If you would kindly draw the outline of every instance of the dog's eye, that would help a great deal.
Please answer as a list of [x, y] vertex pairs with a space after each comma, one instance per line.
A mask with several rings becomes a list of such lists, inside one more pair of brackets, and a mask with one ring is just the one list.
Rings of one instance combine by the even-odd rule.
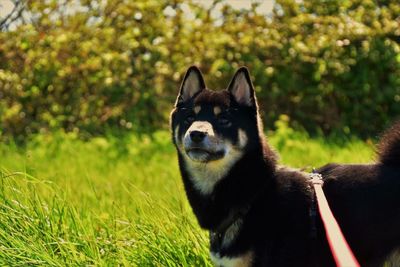
[[185, 122], [189, 124], [190, 123], [192, 123], [195, 119], [196, 118], [192, 115], [188, 115], [185, 120]]
[[231, 124], [230, 120], [225, 117], [220, 117], [218, 120], [218, 124], [223, 127], [227, 127], [231, 126]]

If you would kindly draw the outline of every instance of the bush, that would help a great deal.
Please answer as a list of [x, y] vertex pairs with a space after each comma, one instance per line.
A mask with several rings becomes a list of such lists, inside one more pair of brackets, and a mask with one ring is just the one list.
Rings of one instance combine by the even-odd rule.
[[349, 0], [343, 1], [328, 1], [323, 5], [313, 0], [304, 1], [286, 0], [276, 1], [272, 16], [259, 13], [256, 4], [249, 10], [236, 10], [220, 1], [214, 1], [214, 5], [207, 7], [188, 1], [109, 1], [81, 1], [79, 6], [73, 1], [28, 1], [26, 12], [30, 14], [30, 22], [22, 22], [13, 30], [0, 32], [0, 126], [3, 137], [11, 136], [21, 140], [32, 133], [52, 131], [58, 129], [77, 132], [85, 136], [103, 134], [108, 129], [147, 131], [162, 127], [166, 128], [169, 114], [185, 69], [192, 64], [200, 65], [211, 88], [224, 88], [238, 65], [247, 65], [251, 70], [267, 127], [271, 127], [280, 114], [287, 114], [294, 128], [303, 128], [311, 133], [352, 132], [361, 135], [370, 135], [382, 130], [384, 125], [400, 114], [400, 4], [396, 1]]

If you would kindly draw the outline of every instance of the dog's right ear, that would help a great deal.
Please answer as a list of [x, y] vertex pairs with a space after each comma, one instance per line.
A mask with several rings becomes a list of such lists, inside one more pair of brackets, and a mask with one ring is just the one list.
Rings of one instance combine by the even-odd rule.
[[187, 101], [193, 97], [196, 94], [206, 88], [205, 84], [201, 71], [195, 66], [191, 66], [187, 71], [182, 82], [182, 83], [179, 94], [176, 101], [175, 106], [179, 106], [178, 105]]
[[246, 67], [240, 67], [236, 72], [233, 78], [228, 87], [228, 90], [234, 98], [237, 103], [244, 106], [252, 107], [257, 108], [256, 100], [255, 95], [254, 88], [252, 84], [249, 72]]

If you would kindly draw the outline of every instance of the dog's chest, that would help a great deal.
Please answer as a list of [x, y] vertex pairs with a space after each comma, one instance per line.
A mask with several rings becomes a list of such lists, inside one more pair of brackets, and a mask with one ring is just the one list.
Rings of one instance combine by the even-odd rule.
[[211, 232], [210, 235], [212, 246], [216, 251], [211, 250], [211, 259], [215, 266], [220, 267], [248, 267], [252, 266], [253, 256], [253, 251], [245, 251], [237, 255], [223, 255], [222, 257], [219, 251], [221, 250], [229, 251], [229, 247], [235, 242], [238, 237], [240, 233], [243, 222], [243, 218], [239, 218], [232, 223], [225, 231], [223, 234]]
[[218, 253], [211, 252], [211, 259], [214, 264], [214, 266], [219, 267], [248, 267], [252, 266], [252, 265], [254, 254], [252, 251], [247, 251], [249, 252], [243, 253], [243, 254], [231, 257], [227, 256], [222, 256], [217, 252]]
[[215, 247], [219, 249], [228, 249], [231, 244], [236, 240], [241, 230], [243, 222], [243, 218], [239, 218], [233, 222], [224, 232], [223, 234], [214, 232], [210, 232], [211, 243], [212, 242], [213, 242]]

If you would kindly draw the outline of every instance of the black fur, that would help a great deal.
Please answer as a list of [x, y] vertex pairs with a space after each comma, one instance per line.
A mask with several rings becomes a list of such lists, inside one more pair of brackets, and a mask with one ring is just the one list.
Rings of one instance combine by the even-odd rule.
[[[237, 75], [244, 74], [251, 91], [249, 105], [240, 104], [231, 89], [217, 92], [202, 88], [191, 98], [183, 102], [178, 100], [171, 116], [171, 125], [173, 132], [173, 140], [178, 149], [176, 137], [181, 138], [192, 123], [187, 121], [194, 106], [201, 105], [202, 111], [193, 119], [209, 121], [220, 135], [234, 143], [238, 143], [237, 129], [243, 129], [248, 137], [248, 141], [242, 156], [216, 185], [210, 194], [202, 194], [194, 185], [182, 151], [177, 149], [180, 169], [188, 199], [201, 227], [210, 231], [210, 249], [215, 254], [232, 257], [251, 251], [253, 252], [252, 266], [334, 266], [334, 264], [320, 219], [316, 218], [316, 236], [313, 235], [310, 211], [314, 193], [310, 184], [308, 176], [300, 171], [277, 167], [275, 154], [264, 140], [262, 128], [259, 122], [258, 107], [247, 69], [240, 69]], [[385, 134], [379, 146], [379, 158], [377, 163], [366, 165], [351, 165], [329, 164], [317, 170], [324, 178], [324, 191], [334, 214], [357, 258], [363, 266], [381, 266], [387, 255], [400, 245], [400, 122]], [[239, 233], [229, 246], [222, 246], [222, 240], [228, 228], [239, 218], [242, 222]], [[217, 119], [210, 109], [215, 106], [223, 106], [224, 114], [232, 123], [228, 128], [218, 127]], [[201, 76], [200, 70], [192, 67], [188, 72], [194, 71]], [[179, 124], [179, 133], [175, 132]]]

